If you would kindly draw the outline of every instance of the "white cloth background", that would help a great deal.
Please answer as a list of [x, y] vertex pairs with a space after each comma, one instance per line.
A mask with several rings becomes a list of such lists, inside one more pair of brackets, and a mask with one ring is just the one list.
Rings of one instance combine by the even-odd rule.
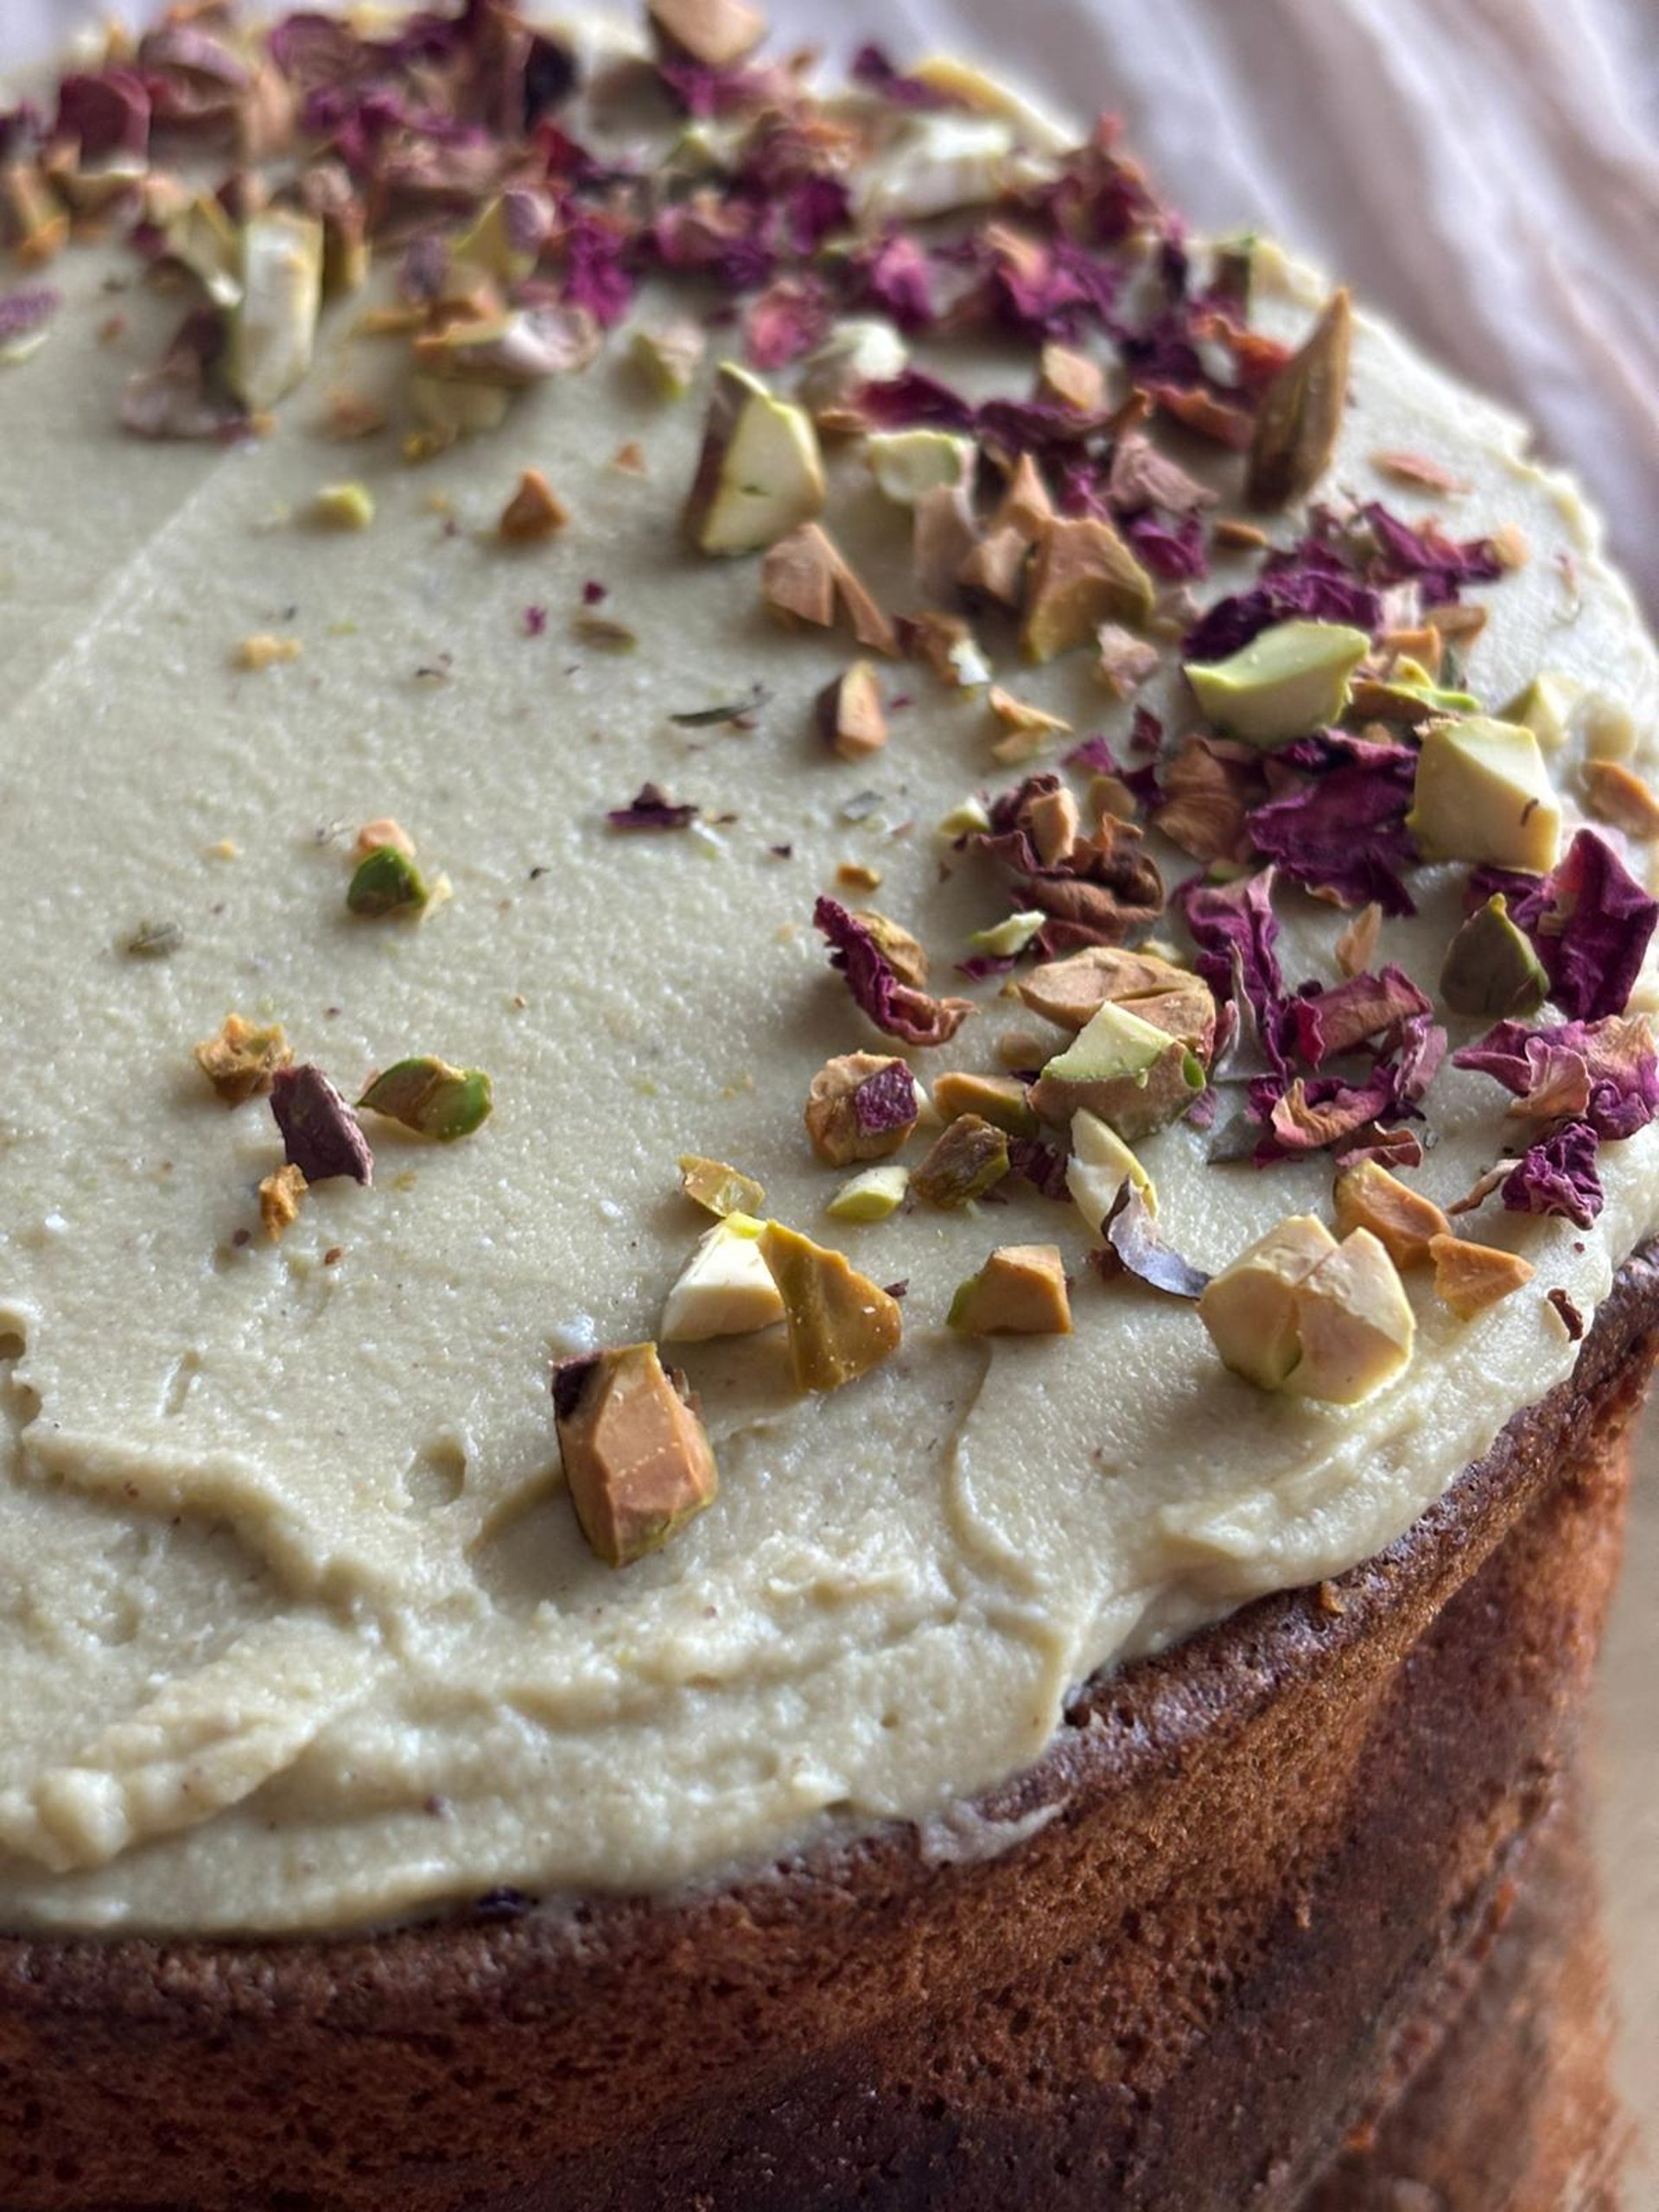
[[[899, 59], [939, 45], [984, 54], [1065, 112], [1114, 109], [1170, 197], [1202, 228], [1262, 227], [1344, 276], [1471, 381], [1504, 397], [1536, 423], [1544, 450], [1577, 469], [1609, 518], [1617, 552], [1653, 609], [1659, 610], [1659, 0], [1029, 0], [1016, 9], [988, 0], [772, 0], [779, 34], [844, 54], [862, 37], [879, 36]], [[0, 63], [38, 57], [103, 11], [92, 0], [0, 0]]]

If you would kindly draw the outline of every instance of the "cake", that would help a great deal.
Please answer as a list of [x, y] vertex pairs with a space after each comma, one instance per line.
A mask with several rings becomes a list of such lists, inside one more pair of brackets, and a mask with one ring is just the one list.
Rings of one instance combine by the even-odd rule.
[[[1659, 1074], [1649, 1025], [1659, 659], [1570, 482], [1529, 457], [1524, 429], [1264, 241], [1192, 241], [1103, 123], [1080, 137], [965, 64], [858, 55], [847, 88], [818, 93], [738, 0], [659, 0], [648, 22], [535, 29], [489, 0], [454, 16], [248, 26], [213, 3], [81, 54], [1, 116], [5, 442], [5, 1205], [1, 1220], [0, 2203], [16, 2208], [289, 2207], [1326, 2207], [1460, 2183], [1476, 2212], [1542, 2212], [1605, 2161], [1571, 1837], [1577, 1720], [1617, 1552], [1627, 1431], [1655, 1351]], [[1478, 2080], [1541, 2089], [1504, 2171], [1469, 2171]]]

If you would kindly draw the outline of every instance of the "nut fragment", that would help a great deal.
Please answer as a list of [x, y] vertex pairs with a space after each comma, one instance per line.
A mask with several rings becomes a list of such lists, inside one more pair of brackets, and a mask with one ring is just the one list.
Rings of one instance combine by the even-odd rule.
[[1518, 1255], [1458, 1237], [1448, 1230], [1433, 1239], [1428, 1249], [1434, 1268], [1434, 1292], [1462, 1319], [1470, 1319], [1521, 1287], [1535, 1275], [1535, 1268]]
[[543, 473], [534, 468], [523, 471], [517, 490], [502, 512], [498, 526], [499, 536], [506, 542], [521, 545], [541, 542], [564, 528], [569, 518], [568, 511], [553, 492]]
[[1109, 620], [1143, 622], [1153, 610], [1154, 594], [1152, 579], [1125, 542], [1107, 521], [1094, 518], [1054, 519], [1046, 525], [1039, 540], [1027, 589], [1020, 641], [1027, 659], [1039, 664], [1093, 640], [1101, 624]]
[[1099, 414], [1105, 404], [1106, 381], [1102, 365], [1076, 349], [1052, 341], [1044, 345], [1039, 359], [1039, 397], [1082, 415]]
[[975, 1113], [967, 1113], [950, 1122], [912, 1176], [911, 1187], [914, 1195], [928, 1204], [947, 1210], [960, 1207], [983, 1195], [1008, 1173], [1010, 1160], [1007, 1133]]
[[[1125, 1005], [1108, 1001], [1098, 1008], [1069, 1046], [1047, 1062], [1031, 1095], [1033, 1109], [1046, 1121], [1067, 1124], [1080, 1108], [1096, 1114], [1128, 1141], [1152, 1133], [1183, 1114], [1205, 1083], [1204, 1066], [1187, 1040]], [[1147, 1014], [1160, 1010], [1159, 1001], [1142, 1001]]]
[[1217, 729], [1270, 748], [1313, 733], [1340, 718], [1348, 702], [1351, 677], [1370, 647], [1364, 631], [1331, 622], [1295, 620], [1271, 626], [1221, 663], [1186, 663], [1184, 673], [1201, 708]]
[[1397, 1376], [1409, 1361], [1414, 1337], [1414, 1318], [1389, 1255], [1376, 1237], [1363, 1227], [1353, 1230], [1338, 1245], [1316, 1218], [1300, 1215], [1282, 1222], [1205, 1287], [1198, 1310], [1227, 1365], [1260, 1386], [1340, 1404], [1355, 1404]]
[[582, 1532], [597, 1557], [615, 1567], [626, 1565], [660, 1546], [716, 1496], [719, 1478], [709, 1437], [682, 1378], [664, 1369], [655, 1343], [641, 1343], [608, 1349], [556, 1366], [552, 1379], [556, 1430], [566, 1480]]
[[1061, 959], [1039, 965], [1017, 982], [1018, 995], [1030, 1010], [1072, 1031], [1081, 1031], [1105, 1003], [1121, 1003], [1170, 1033], [1183, 1037], [1200, 1057], [1206, 1058], [1214, 1046], [1215, 999], [1199, 977], [1154, 953], [1092, 945]]
[[1280, 369], [1263, 393], [1253, 432], [1247, 468], [1246, 497], [1257, 506], [1281, 507], [1308, 493], [1329, 465], [1340, 431], [1348, 385], [1352, 322], [1350, 296], [1344, 289], [1336, 291], [1303, 344]]
[[709, 403], [700, 457], [683, 514], [683, 528], [699, 550], [709, 554], [735, 554], [770, 546], [822, 508], [825, 492], [822, 458], [811, 420], [800, 408], [776, 398], [758, 378], [732, 362], [721, 364]]
[[1563, 814], [1535, 735], [1529, 728], [1478, 715], [1431, 722], [1423, 732], [1407, 826], [1424, 861], [1459, 860], [1542, 874], [1554, 867], [1560, 854]]
[[650, 0], [649, 15], [652, 25], [669, 47], [713, 70], [729, 70], [741, 64], [765, 37], [767, 27], [766, 15], [741, 0]]
[[1548, 994], [1548, 978], [1529, 940], [1510, 918], [1505, 896], [1496, 893], [1461, 925], [1447, 950], [1440, 976], [1440, 995], [1452, 1013], [1497, 1020], [1535, 1013]]
[[961, 616], [927, 611], [903, 621], [900, 633], [908, 655], [925, 664], [938, 681], [950, 690], [974, 689], [988, 682], [991, 670], [969, 623]]
[[722, 1218], [735, 1213], [759, 1214], [766, 1197], [764, 1187], [756, 1180], [726, 1163], [698, 1155], [681, 1155], [678, 1160], [681, 1187], [685, 1195], [706, 1211]]
[[291, 1064], [293, 1056], [280, 1023], [264, 1028], [257, 1027], [232, 1011], [226, 1015], [219, 1033], [196, 1045], [193, 1054], [204, 1076], [227, 1105], [234, 1106], [269, 1091], [276, 1070]]
[[1440, 1207], [1399, 1179], [1376, 1160], [1359, 1160], [1338, 1172], [1334, 1185], [1334, 1206], [1338, 1230], [1344, 1234], [1363, 1227], [1376, 1236], [1397, 1267], [1406, 1270], [1429, 1263], [1433, 1239], [1450, 1235], [1450, 1223]]
[[1000, 686], [991, 685], [986, 701], [994, 716], [1010, 734], [995, 741], [990, 750], [1000, 763], [1009, 764], [1027, 759], [1043, 750], [1053, 736], [1071, 734], [1073, 726], [1062, 717], [1015, 697]]
[[707, 347], [707, 334], [700, 325], [688, 318], [680, 318], [659, 328], [641, 327], [635, 331], [630, 345], [633, 360], [663, 399], [681, 397], [689, 391]]
[[449, 1142], [476, 1131], [493, 1109], [492, 1078], [482, 1070], [457, 1068], [433, 1056], [401, 1059], [373, 1078], [356, 1103], [359, 1111], [366, 1109], [439, 1142]]
[[843, 759], [855, 760], [868, 757], [886, 745], [888, 734], [876, 671], [870, 662], [859, 660], [828, 685], [817, 700], [818, 726], [828, 745]]
[[1611, 760], [1590, 760], [1582, 771], [1591, 813], [1643, 842], [1659, 837], [1659, 793], [1621, 763]]
[[889, 1164], [866, 1168], [845, 1181], [826, 1204], [824, 1211], [833, 1218], [866, 1223], [888, 1218], [904, 1202], [909, 1185], [909, 1171], [899, 1164]]
[[889, 1357], [902, 1339], [902, 1315], [897, 1301], [853, 1268], [844, 1255], [817, 1245], [801, 1234], [774, 1222], [767, 1224], [760, 1241], [761, 1253], [782, 1296], [795, 1379], [801, 1389], [817, 1392], [832, 1390], [858, 1377]]
[[953, 1297], [948, 1317], [949, 1326], [964, 1334], [1067, 1334], [1072, 1330], [1069, 1296], [1061, 1251], [1055, 1245], [1010, 1245], [995, 1249], [978, 1274], [962, 1284]]
[[932, 1084], [932, 1102], [940, 1116], [948, 1123], [966, 1115], [974, 1115], [1013, 1135], [1035, 1137], [1038, 1128], [1037, 1116], [1031, 1108], [1026, 1084], [1014, 1077], [982, 1075], [966, 1071], [953, 1071], [939, 1076]]
[[349, 911], [360, 917], [378, 918], [396, 914], [419, 916], [431, 901], [432, 891], [410, 856], [393, 844], [373, 849], [358, 862], [348, 886], [346, 902]]
[[803, 1117], [817, 1156], [832, 1166], [883, 1158], [900, 1149], [916, 1126], [918, 1112], [914, 1081], [907, 1064], [897, 1057], [861, 1052], [831, 1058], [812, 1078]]
[[391, 848], [413, 860], [416, 849], [414, 841], [394, 818], [378, 817], [360, 827], [354, 840], [352, 856], [356, 862], [385, 846]]
[[258, 1186], [259, 1209], [262, 1226], [270, 1240], [276, 1243], [297, 1217], [301, 1201], [308, 1187], [306, 1177], [296, 1165], [287, 1163], [263, 1179]]
[[345, 481], [324, 486], [318, 490], [313, 503], [313, 517], [324, 528], [345, 531], [359, 531], [369, 528], [375, 516], [375, 500], [367, 487], [359, 481]]
[[899, 649], [893, 626], [820, 525], [808, 521], [770, 545], [761, 565], [761, 594], [766, 604], [785, 623], [801, 622], [829, 628], [841, 613], [861, 644], [892, 657]]
[[1098, 1240], [1126, 1182], [1138, 1193], [1148, 1215], [1155, 1218], [1159, 1206], [1154, 1182], [1136, 1155], [1103, 1120], [1084, 1108], [1071, 1117], [1071, 1151], [1065, 1167], [1066, 1189], [1091, 1236]]
[[668, 1294], [658, 1331], [663, 1341], [701, 1341], [756, 1332], [784, 1319], [783, 1303], [758, 1248], [763, 1223], [747, 1213], [734, 1211], [702, 1235], [692, 1256]]

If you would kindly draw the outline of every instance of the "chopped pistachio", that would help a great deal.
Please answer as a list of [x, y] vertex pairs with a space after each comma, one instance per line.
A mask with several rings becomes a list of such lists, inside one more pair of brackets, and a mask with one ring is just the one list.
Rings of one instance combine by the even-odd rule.
[[1253, 505], [1281, 508], [1309, 492], [1330, 464], [1340, 430], [1348, 388], [1352, 320], [1349, 293], [1340, 289], [1333, 295], [1303, 344], [1275, 375], [1262, 396], [1248, 460], [1247, 495]]
[[261, 1223], [267, 1236], [273, 1242], [279, 1241], [288, 1227], [297, 1218], [301, 1201], [308, 1186], [306, 1177], [299, 1166], [290, 1162], [283, 1165], [263, 1179], [257, 1187]]
[[1518, 1255], [1461, 1238], [1451, 1233], [1449, 1229], [1433, 1238], [1428, 1249], [1434, 1268], [1434, 1287], [1437, 1296], [1463, 1320], [1470, 1319], [1516, 1291], [1534, 1277], [1535, 1268]]
[[194, 195], [162, 228], [164, 254], [195, 276], [212, 302], [223, 310], [235, 308], [242, 295], [241, 245], [236, 225], [217, 195], [205, 193]]
[[1157, 1192], [1152, 1178], [1134, 1152], [1106, 1122], [1088, 1109], [1080, 1109], [1071, 1116], [1071, 1152], [1066, 1166], [1066, 1187], [1090, 1235], [1097, 1239], [1125, 1182], [1139, 1192], [1149, 1215], [1157, 1216]]
[[282, 209], [270, 209], [252, 216], [241, 228], [239, 265], [241, 296], [230, 313], [225, 371], [226, 384], [245, 407], [256, 412], [270, 408], [302, 378], [309, 368], [321, 302], [322, 249], [322, 226], [315, 218]]
[[991, 670], [969, 623], [959, 616], [929, 611], [906, 620], [902, 631], [909, 654], [925, 664], [940, 682], [950, 689], [976, 689], [989, 682]]
[[1038, 1132], [1038, 1119], [1029, 1103], [1027, 1084], [1013, 1077], [983, 1075], [956, 1071], [937, 1077], [932, 1088], [932, 1102], [945, 1123], [972, 1114], [1013, 1135], [1033, 1138]]
[[598, 1558], [620, 1567], [658, 1548], [717, 1495], [718, 1474], [707, 1433], [681, 1377], [664, 1369], [655, 1344], [641, 1343], [607, 1350], [559, 1364], [552, 1376], [556, 1429], [567, 1484], [582, 1533]]
[[439, 1142], [449, 1142], [475, 1131], [492, 1113], [493, 1087], [489, 1075], [477, 1069], [458, 1069], [435, 1057], [425, 1056], [401, 1060], [374, 1077], [356, 1103], [359, 1110], [367, 1109]]
[[1342, 1404], [1356, 1403], [1395, 1376], [1409, 1361], [1415, 1321], [1393, 1262], [1380, 1240], [1363, 1227], [1351, 1230], [1339, 1245], [1313, 1217], [1299, 1216], [1282, 1222], [1211, 1281], [1199, 1298], [1198, 1312], [1226, 1365], [1259, 1386]]
[[1351, 685], [1348, 705], [1356, 719], [1399, 724], [1416, 730], [1433, 719], [1480, 712], [1480, 702], [1470, 693], [1438, 685], [1423, 665], [1408, 655], [1401, 655], [1384, 677], [1357, 676]]
[[[966, 593], [987, 597], [1010, 609], [1020, 608], [1024, 600], [1031, 540], [1010, 524], [992, 527], [983, 537], [975, 537], [950, 565], [950, 575]], [[929, 577], [918, 552], [916, 566], [925, 582], [936, 581]]]
[[976, 448], [971, 437], [937, 429], [922, 428], [868, 434], [864, 454], [879, 489], [893, 503], [912, 508], [931, 489], [963, 485], [972, 471]]
[[701, 326], [688, 318], [681, 318], [658, 328], [636, 328], [631, 342], [632, 358], [660, 398], [673, 399], [683, 397], [690, 389], [707, 346], [707, 336]]
[[1039, 397], [1084, 416], [1100, 413], [1106, 403], [1106, 378], [1102, 365], [1076, 349], [1053, 341], [1044, 344], [1039, 359]]
[[628, 624], [587, 607], [577, 610], [571, 619], [571, 634], [581, 643], [597, 650], [618, 654], [630, 652], [637, 648], [639, 639], [637, 632]]
[[733, 1211], [702, 1235], [692, 1256], [668, 1294], [658, 1331], [664, 1341], [693, 1342], [753, 1333], [784, 1319], [783, 1300], [759, 1250], [763, 1223], [745, 1211]]
[[784, 1300], [792, 1363], [798, 1387], [811, 1391], [829, 1391], [855, 1379], [889, 1357], [902, 1338], [902, 1315], [897, 1301], [853, 1268], [847, 1258], [773, 1221], [763, 1230], [760, 1249]]
[[353, 480], [322, 486], [312, 503], [315, 519], [325, 527], [343, 531], [361, 531], [368, 528], [374, 519], [375, 502], [366, 486]]
[[1559, 856], [1563, 817], [1535, 736], [1529, 728], [1481, 716], [1468, 716], [1429, 725], [1424, 732], [1416, 769], [1413, 807], [1406, 825], [1426, 861], [1462, 860], [1541, 874], [1554, 867]]
[[185, 941], [183, 928], [176, 921], [141, 921], [125, 944], [127, 954], [139, 957], [157, 958], [168, 957], [181, 948]]
[[1013, 912], [998, 924], [970, 933], [966, 942], [976, 951], [1002, 958], [1014, 957], [1025, 951], [1047, 923], [1050, 918], [1042, 909]]
[[[1189, 1043], [1200, 1057], [1208, 1055], [1213, 1041], [1215, 1017], [1214, 998], [1199, 978], [1150, 950], [1093, 946], [1033, 969], [1018, 982], [1018, 996], [1031, 1011], [1075, 1032], [1082, 1030], [1103, 1004], [1120, 1001]], [[1154, 1005], [1159, 1010], [1155, 1017], [1147, 1011]]]
[[425, 443], [418, 437], [404, 448], [410, 460], [429, 459], [458, 436], [487, 433], [499, 429], [506, 417], [511, 395], [505, 385], [451, 380], [429, 373], [412, 373], [407, 387], [410, 408], [435, 443]]
[[900, 375], [910, 359], [906, 346], [889, 323], [869, 319], [850, 318], [838, 322], [828, 337], [805, 358], [798, 388], [802, 402], [817, 415], [822, 416], [851, 404], [866, 383], [888, 381]]
[[671, 48], [713, 70], [730, 70], [741, 64], [766, 35], [766, 16], [743, 0], [649, 0], [648, 13], [652, 25]]
[[1408, 1269], [1429, 1264], [1433, 1240], [1450, 1233], [1449, 1221], [1440, 1207], [1398, 1179], [1376, 1161], [1365, 1159], [1338, 1171], [1333, 1193], [1338, 1229], [1344, 1235], [1359, 1227], [1370, 1230], [1383, 1246], [1398, 1268]]
[[531, 468], [523, 472], [517, 489], [501, 513], [498, 525], [499, 535], [509, 543], [524, 544], [541, 542], [564, 528], [569, 520], [569, 512], [556, 495], [541, 471]]
[[938, 835], [951, 840], [989, 831], [990, 816], [985, 802], [976, 796], [969, 796], [963, 800], [940, 820], [937, 826]]
[[1117, 531], [1106, 521], [1095, 518], [1052, 519], [1042, 528], [1027, 591], [1020, 643], [1027, 659], [1039, 664], [1092, 641], [1102, 622], [1111, 620], [1143, 622], [1152, 611], [1155, 594], [1152, 579]]
[[867, 1168], [848, 1179], [825, 1205], [825, 1212], [836, 1218], [867, 1224], [889, 1217], [905, 1201], [910, 1179], [908, 1169], [896, 1162]]
[[391, 847], [412, 861], [416, 850], [414, 841], [397, 821], [390, 817], [378, 817], [360, 827], [354, 840], [352, 857], [357, 861], [384, 847]]
[[495, 194], [484, 204], [471, 226], [454, 238], [451, 251], [453, 274], [481, 272], [505, 287], [521, 283], [534, 273], [541, 242], [549, 226], [545, 204], [526, 189]]
[[276, 1069], [291, 1064], [293, 1055], [280, 1024], [258, 1028], [233, 1012], [227, 1014], [219, 1033], [194, 1047], [194, 1058], [207, 1079], [226, 1104], [234, 1106], [270, 1090]]
[[988, 693], [987, 702], [994, 716], [1010, 734], [995, 742], [991, 749], [998, 761], [1006, 764], [1026, 759], [1044, 749], [1049, 739], [1059, 734], [1071, 734], [1072, 726], [1065, 718], [1015, 697], [1000, 686], [993, 685]]
[[1030, 453], [1022, 453], [1016, 462], [1000, 502], [992, 517], [992, 530], [1014, 529], [1027, 546], [1037, 544], [1055, 518], [1053, 502], [1038, 461]]
[[1651, 786], [1618, 761], [1592, 759], [1586, 762], [1582, 774], [1590, 810], [1598, 819], [1607, 822], [1637, 841], [1649, 842], [1659, 836], [1659, 798]]
[[720, 365], [705, 423], [702, 447], [683, 516], [683, 528], [698, 550], [709, 554], [736, 554], [770, 547], [820, 512], [824, 500], [823, 461], [810, 418], [798, 407], [777, 398], [750, 372], [728, 360]]
[[1077, 847], [1080, 826], [1080, 811], [1072, 792], [1062, 784], [1055, 789], [1035, 792], [1021, 808], [1021, 822], [1044, 868], [1054, 868], [1071, 857]]
[[707, 1211], [723, 1219], [735, 1213], [757, 1215], [765, 1202], [766, 1192], [760, 1182], [723, 1162], [697, 1155], [681, 1155], [678, 1160], [681, 1188], [686, 1196]]
[[761, 564], [762, 601], [787, 625], [800, 622], [824, 628], [833, 624], [838, 613], [846, 619], [859, 643], [890, 656], [898, 651], [898, 633], [828, 535], [816, 522], [806, 522], [769, 546]]
[[814, 1151], [826, 1164], [836, 1166], [884, 1158], [902, 1147], [917, 1123], [914, 1084], [907, 1064], [895, 1056], [861, 1052], [831, 1058], [812, 1078], [803, 1117]]
[[1522, 1016], [1536, 1011], [1548, 994], [1548, 978], [1530, 942], [1510, 918], [1505, 896], [1497, 893], [1463, 923], [1447, 950], [1440, 978], [1440, 995], [1449, 1010], [1459, 1014], [1492, 1019]]
[[942, 1209], [956, 1209], [981, 1197], [1007, 1174], [1010, 1164], [1007, 1133], [975, 1113], [966, 1113], [950, 1122], [912, 1177], [912, 1191], [922, 1201]]
[[1582, 687], [1571, 678], [1555, 672], [1541, 671], [1499, 711], [1502, 721], [1529, 728], [1545, 750], [1557, 751], [1568, 741], [1573, 709], [1582, 692]]
[[829, 684], [817, 698], [817, 712], [819, 728], [831, 748], [843, 759], [854, 760], [868, 757], [885, 746], [888, 734], [876, 671], [871, 663], [860, 659]]
[[1380, 937], [1382, 913], [1380, 903], [1374, 901], [1368, 903], [1340, 932], [1332, 949], [1339, 972], [1350, 979], [1371, 969]]
[[925, 603], [936, 605], [954, 605], [957, 583], [965, 580], [980, 543], [980, 527], [969, 489], [961, 483], [932, 486], [917, 498], [912, 511], [912, 570]]
[[960, 1286], [953, 1297], [948, 1317], [949, 1326], [964, 1334], [1067, 1334], [1072, 1331], [1069, 1295], [1061, 1251], [1055, 1245], [1012, 1245], [996, 1248], [980, 1271]]
[[1572, 734], [1580, 740], [1589, 761], [1627, 760], [1636, 750], [1638, 734], [1637, 719], [1628, 703], [1599, 690], [1591, 690], [1576, 703], [1572, 718]]
[[1198, 1314], [1228, 1368], [1265, 1389], [1282, 1389], [1301, 1355], [1297, 1290], [1338, 1248], [1337, 1241], [1315, 1217], [1302, 1215], [1285, 1218], [1214, 1277], [1198, 1300]]
[[250, 636], [241, 640], [236, 650], [235, 658], [238, 665], [249, 672], [261, 672], [274, 665], [296, 661], [302, 656], [303, 648], [300, 639], [263, 633]]
[[1370, 647], [1364, 632], [1334, 623], [1295, 620], [1269, 626], [1236, 653], [1217, 664], [1187, 663], [1184, 671], [1200, 707], [1217, 728], [1263, 747], [1274, 747], [1313, 733], [1340, 717], [1348, 702], [1351, 677]]
[[418, 915], [427, 907], [432, 894], [424, 878], [408, 855], [393, 844], [374, 848], [356, 865], [347, 889], [346, 904], [350, 912], [363, 917], [378, 918], [398, 913]]
[[1080, 1107], [1095, 1112], [1128, 1141], [1149, 1134], [1183, 1114], [1205, 1083], [1203, 1065], [1186, 1041], [1119, 1003], [1109, 1001], [1102, 1004], [1067, 1048], [1047, 1062], [1032, 1094], [1032, 1103], [1043, 1120], [1068, 1123]]

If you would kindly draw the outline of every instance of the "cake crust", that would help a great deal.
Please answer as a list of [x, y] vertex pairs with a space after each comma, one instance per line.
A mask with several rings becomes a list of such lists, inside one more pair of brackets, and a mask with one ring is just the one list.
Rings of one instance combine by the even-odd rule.
[[1585, 1341], [1572, 1380], [1522, 1414], [1400, 1543], [1335, 1583], [1263, 1600], [1169, 1653], [1090, 1685], [1046, 1758], [972, 1808], [980, 1837], [1018, 1836], [1011, 1848], [967, 1863], [895, 1827], [712, 1893], [666, 1903], [604, 1900], [498, 1923], [476, 1917], [327, 1943], [10, 1941], [0, 1946], [0, 2202], [17, 2212], [161, 2212], [163, 2207], [378, 2208], [800, 2212], [800, 2208], [1098, 2204], [1224, 2209], [1294, 2206], [1376, 2096], [1380, 2051], [1478, 1930], [1510, 1854], [1555, 1799], [1616, 1560], [1626, 1430], [1659, 1332], [1659, 1265], [1645, 1252], [1627, 1264]]

